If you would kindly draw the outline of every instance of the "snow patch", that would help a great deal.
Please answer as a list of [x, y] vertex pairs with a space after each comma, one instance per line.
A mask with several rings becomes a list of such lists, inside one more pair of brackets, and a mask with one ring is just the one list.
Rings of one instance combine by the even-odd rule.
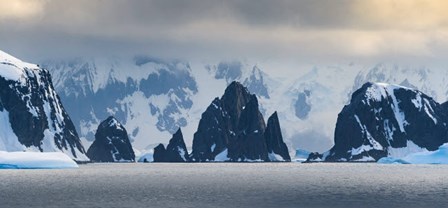
[[217, 155], [215, 157], [214, 161], [221, 162], [227, 161], [231, 159], [229, 158], [228, 157], [228, 150], [226, 149]]
[[370, 156], [364, 156], [360, 159], [354, 160], [352, 161], [359, 162], [375, 162], [376, 160]]
[[21, 78], [26, 76], [24, 74], [26, 69], [36, 69], [40, 68], [37, 65], [24, 62], [0, 50], [0, 76], [6, 79], [7, 80], [17, 81], [21, 79]]
[[270, 161], [285, 161], [283, 157], [279, 155], [274, 153], [275, 152], [270, 152], [272, 153], [268, 153], [268, 158], [269, 156]]
[[368, 140], [370, 145], [362, 145], [359, 147], [355, 149], [356, 148], [352, 148], [352, 150], [349, 150], [349, 154], [350, 153], [353, 155], [358, 155], [362, 153], [363, 152], [373, 150], [371, 149], [378, 150], [383, 150], [383, 149], [382, 145], [375, 140], [371, 135], [367, 129], [366, 126], [361, 124], [359, 117], [356, 115], [354, 116], [360, 127], [362, 131], [366, 136]]
[[184, 161], [188, 161], [187, 160], [185, 157], [185, 150], [183, 148], [179, 147], [176, 148], [178, 148], [178, 152], [181, 157]]
[[25, 149], [25, 148], [19, 141], [10, 124], [9, 117], [9, 112], [5, 110], [4, 111], [0, 111], [0, 150], [7, 151], [21, 151]]
[[398, 148], [388, 147], [387, 152], [388, 150], [388, 157], [401, 158], [413, 153], [422, 152], [424, 152], [429, 151], [425, 148], [422, 148], [417, 145], [413, 142], [409, 140], [408, 139], [406, 147]]
[[368, 104], [370, 105], [370, 100], [376, 101], [380, 101], [389, 97], [392, 99], [391, 107], [393, 111], [401, 132], [405, 132], [404, 127], [406, 125], [408, 125], [408, 123], [405, 119], [405, 117], [404, 113], [400, 110], [399, 105], [399, 101], [396, 97], [395, 94], [395, 90], [397, 89], [401, 89], [412, 90], [412, 89], [397, 85], [388, 84], [384, 83], [375, 83], [366, 90], [366, 95]]

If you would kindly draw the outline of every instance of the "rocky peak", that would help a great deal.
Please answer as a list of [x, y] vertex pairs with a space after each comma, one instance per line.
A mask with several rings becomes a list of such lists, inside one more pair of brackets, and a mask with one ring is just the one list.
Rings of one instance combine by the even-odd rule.
[[264, 136], [266, 125], [262, 115], [259, 109], [259, 103], [256, 95], [250, 94], [246, 87], [237, 82], [232, 82], [227, 88], [221, 99], [216, 98], [202, 115], [197, 131], [194, 136], [192, 158], [193, 161], [261, 161], [269, 161], [266, 140]]
[[103, 129], [109, 128], [114, 130], [121, 131], [125, 131], [125, 129], [121, 123], [114, 117], [113, 116], [109, 116], [107, 119], [100, 124], [100, 128]]
[[87, 152], [87, 154], [92, 161], [99, 162], [135, 162], [135, 155], [126, 130], [122, 124], [118, 120], [111, 116], [99, 124], [95, 135], [95, 139]]
[[291, 161], [291, 160], [287, 146], [284, 142], [277, 113], [278, 112], [274, 112], [269, 118], [267, 123], [267, 127], [264, 134], [266, 142], [269, 159], [271, 161]]
[[[242, 110], [246, 107], [245, 106], [249, 101], [251, 95], [250, 93], [241, 83], [234, 81], [227, 87], [224, 94], [221, 99], [223, 106], [224, 109], [227, 113], [231, 121], [230, 123], [233, 124], [237, 124], [239, 119], [241, 115]], [[236, 128], [237, 126], [236, 125], [231, 127], [232, 128]]]
[[166, 149], [167, 153], [167, 156], [170, 162], [184, 162], [189, 161], [188, 152], [186, 147], [181, 129], [180, 127], [177, 132], [174, 134], [168, 145]]
[[167, 162], [166, 159], [167, 159], [166, 156], [166, 150], [163, 144], [158, 144], [160, 145], [157, 145], [154, 149], [153, 161], [156, 162]]
[[179, 128], [170, 140], [169, 143], [166, 148], [162, 145], [164, 144], [159, 144], [154, 150], [154, 162], [186, 162], [190, 161], [190, 160], [186, 146], [183, 137], [181, 129]]

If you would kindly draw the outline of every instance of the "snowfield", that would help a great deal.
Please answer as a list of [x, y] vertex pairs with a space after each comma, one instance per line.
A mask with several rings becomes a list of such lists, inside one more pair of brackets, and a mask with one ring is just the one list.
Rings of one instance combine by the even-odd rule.
[[70, 157], [63, 153], [59, 152], [10, 152], [0, 151], [0, 169], [57, 169], [78, 168], [78, 166]]

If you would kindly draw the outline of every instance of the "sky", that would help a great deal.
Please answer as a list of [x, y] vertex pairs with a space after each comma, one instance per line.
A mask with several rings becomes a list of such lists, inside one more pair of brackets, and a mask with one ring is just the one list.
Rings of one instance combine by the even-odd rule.
[[246, 0], [188, 0], [184, 1], [164, 0], [76, 0], [0, 0], [0, 49], [26, 60], [37, 62], [44, 59], [84, 56], [114, 55], [123, 56], [143, 54], [161, 58], [180, 59], [192, 61], [244, 59], [284, 62], [292, 61], [314, 63], [330, 63], [346, 61], [373, 62], [435, 63], [443, 62], [448, 48], [448, 2], [444, 0], [337, 0]]

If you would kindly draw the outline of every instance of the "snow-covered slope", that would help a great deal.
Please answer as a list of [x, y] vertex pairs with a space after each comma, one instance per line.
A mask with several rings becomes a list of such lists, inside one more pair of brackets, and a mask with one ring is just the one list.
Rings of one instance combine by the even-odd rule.
[[68, 111], [72, 117], [81, 136], [89, 141], [93, 140], [95, 131], [101, 119], [112, 115], [125, 125], [130, 134], [130, 139], [138, 149], [144, 149], [148, 144], [156, 143], [158, 139], [167, 138], [179, 128], [188, 125], [189, 111], [193, 104], [191, 97], [197, 93], [197, 84], [191, 73], [191, 68], [187, 63], [175, 62], [169, 63], [145, 57], [138, 57], [133, 59], [78, 59], [67, 62], [47, 62], [43, 65], [50, 70], [54, 76], [56, 87], [60, 93], [61, 98], [66, 104]]
[[430, 96], [440, 103], [445, 102], [448, 98], [448, 71], [444, 68], [434, 67], [432, 68], [420, 66], [407, 66], [381, 63], [362, 70], [357, 74], [352, 88], [352, 92], [361, 87], [365, 82], [378, 82], [396, 84], [413, 89], [416, 89]]
[[60, 151], [65, 153], [73, 159], [80, 161], [88, 161], [84, 149], [79, 139], [74, 126], [70, 118], [66, 112], [53, 86], [50, 73], [36, 65], [24, 62], [4, 52], [0, 51], [0, 150], [7, 151], [34, 151], [51, 152]]

